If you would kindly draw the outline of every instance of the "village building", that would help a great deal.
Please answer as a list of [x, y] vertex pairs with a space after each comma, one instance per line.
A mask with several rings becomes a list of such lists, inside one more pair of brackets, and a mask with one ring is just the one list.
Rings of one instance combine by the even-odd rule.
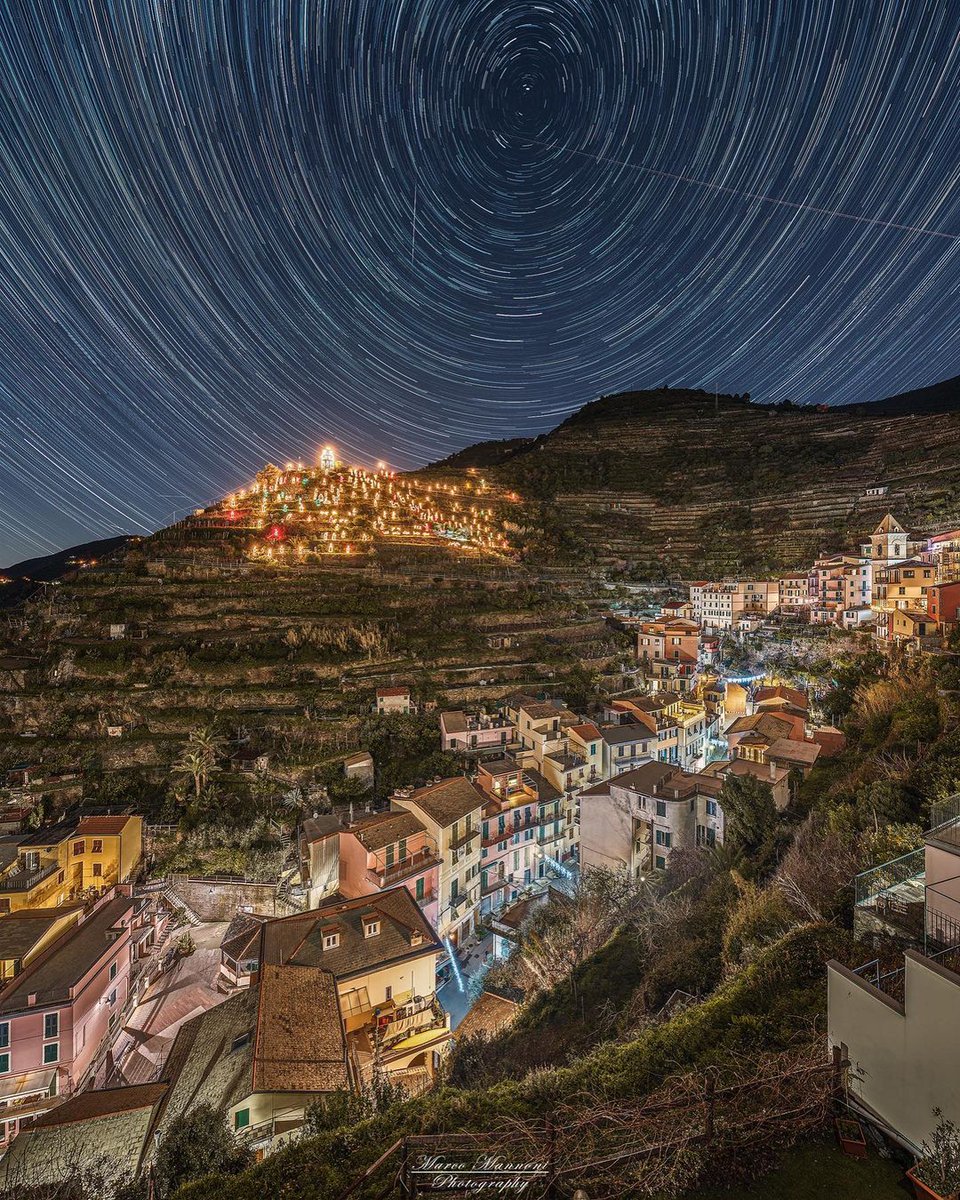
[[0, 915], [26, 908], [54, 907], [86, 894], [99, 893], [134, 877], [142, 857], [142, 818], [137, 815], [90, 816], [68, 820], [27, 833], [0, 838]]
[[598, 784], [581, 793], [581, 859], [584, 867], [596, 867], [625, 872], [631, 879], [640, 879], [654, 871], [666, 869], [672, 851], [680, 847], [710, 846], [723, 841], [723, 814], [718, 801], [723, 782], [714, 775], [690, 773], [668, 763], [650, 762], [629, 772]]
[[137, 991], [139, 965], [162, 932], [162, 920], [148, 899], [109, 894], [78, 922], [73, 922], [0, 988], [0, 1147], [7, 1145], [25, 1123], [95, 1079], [110, 1035], [118, 1031]]
[[579, 844], [579, 829], [570, 829], [561, 791], [552, 785], [536, 770], [521, 767], [514, 759], [506, 758], [480, 766], [477, 783], [486, 798], [482, 818], [481, 857], [481, 915], [489, 914], [516, 900], [521, 892], [546, 883], [551, 873], [551, 865], [571, 857], [571, 843]]
[[409, 714], [414, 711], [414, 705], [410, 688], [401, 686], [380, 687], [376, 691], [375, 711], [380, 715], [393, 714]]
[[454, 753], [469, 753], [498, 751], [505, 752], [518, 746], [516, 726], [509, 719], [502, 716], [483, 713], [469, 713], [459, 709], [440, 713], [441, 750]]
[[423, 826], [435, 847], [440, 860], [436, 928], [442, 940], [454, 948], [474, 931], [480, 900], [480, 860], [481, 819], [486, 800], [484, 793], [463, 775], [438, 781], [425, 787], [398, 791], [390, 798], [393, 810], [411, 812]]

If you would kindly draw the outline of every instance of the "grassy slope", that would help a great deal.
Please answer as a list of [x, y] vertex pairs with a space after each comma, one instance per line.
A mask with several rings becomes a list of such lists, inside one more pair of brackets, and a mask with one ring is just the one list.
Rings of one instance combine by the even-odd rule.
[[365, 1124], [296, 1143], [236, 1179], [208, 1179], [182, 1188], [177, 1200], [261, 1200], [264, 1195], [281, 1196], [286, 1200], [331, 1200], [400, 1136], [406, 1133], [433, 1133], [490, 1129], [507, 1116], [538, 1122], [560, 1102], [584, 1093], [641, 1098], [671, 1074], [695, 1066], [714, 1064], [722, 1068], [733, 1058], [779, 1049], [814, 1033], [825, 1006], [824, 963], [828, 957], [846, 958], [850, 941], [842, 932], [826, 926], [808, 926], [794, 931], [769, 948], [705, 1002], [643, 1032], [635, 1041], [604, 1045], [567, 1067], [534, 1074], [521, 1082], [508, 1082], [478, 1091], [439, 1090]]

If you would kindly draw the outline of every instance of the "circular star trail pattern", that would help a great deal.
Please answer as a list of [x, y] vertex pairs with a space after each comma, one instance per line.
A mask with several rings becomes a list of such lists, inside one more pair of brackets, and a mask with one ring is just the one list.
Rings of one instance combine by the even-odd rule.
[[878, 397], [957, 373], [960, 230], [960, 44], [956, 5], [912, 0], [757, 2], [749, 0], [157, 0], [24, 2], [0, 5], [0, 384], [0, 562], [117, 529], [149, 528], [240, 483], [266, 459], [305, 455], [329, 439], [350, 459], [409, 467], [483, 438], [538, 432], [601, 392], [671, 383], [750, 392], [758, 399], [840, 402]]

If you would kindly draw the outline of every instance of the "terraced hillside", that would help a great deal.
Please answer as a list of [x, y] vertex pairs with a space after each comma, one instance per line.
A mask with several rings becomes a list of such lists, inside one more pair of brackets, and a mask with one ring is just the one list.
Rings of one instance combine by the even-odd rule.
[[[42, 764], [42, 791], [56, 811], [58, 778], [74, 777], [63, 798], [73, 803], [80, 788], [85, 804], [133, 803], [154, 819], [178, 820], [176, 763], [193, 731], [214, 725], [225, 745], [213, 789], [229, 797], [251, 793], [226, 758], [239, 749], [268, 756], [274, 790], [297, 785], [308, 791], [349, 753], [370, 747], [372, 702], [378, 685], [408, 683], [422, 705], [442, 698], [452, 705], [489, 701], [518, 686], [538, 690], [623, 654], [628, 645], [598, 617], [603, 604], [570, 579], [538, 577], [495, 554], [458, 544], [379, 544], [370, 555], [314, 553], [270, 559], [235, 549], [233, 532], [219, 538], [202, 522], [159, 532], [49, 586], [11, 614], [0, 634], [0, 774], [18, 764]], [[420, 727], [373, 729], [376, 738], [423, 737], [417, 752], [429, 774], [429, 756], [439, 745], [435, 713], [427, 713]], [[274, 547], [260, 529], [253, 545]]]
[[[764, 407], [744, 397], [671, 389], [613, 395], [587, 405], [548, 434], [522, 447], [506, 445], [497, 463], [488, 443], [483, 448], [485, 478], [521, 493], [527, 503], [518, 507], [513, 539], [533, 555], [551, 545], [576, 560], [601, 564], [623, 563], [653, 575], [771, 570], [806, 565], [817, 552], [851, 546], [890, 509], [917, 530], [932, 531], [960, 522], [960, 379], [911, 396], [848, 408]], [[471, 465], [468, 451], [456, 456], [462, 468]], [[887, 487], [883, 496], [867, 496], [868, 488]]]

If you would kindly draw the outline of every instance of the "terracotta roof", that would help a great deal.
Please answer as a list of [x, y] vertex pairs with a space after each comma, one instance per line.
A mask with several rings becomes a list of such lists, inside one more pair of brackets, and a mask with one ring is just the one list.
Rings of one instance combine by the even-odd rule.
[[409, 687], [398, 687], [377, 688], [376, 694], [378, 698], [383, 698], [407, 696], [411, 694]]
[[455, 1037], [459, 1039], [479, 1033], [492, 1036], [510, 1026], [516, 1018], [519, 1010], [518, 1004], [504, 997], [485, 990], [469, 1010], [455, 1031]]
[[749, 732], [760, 735], [772, 742], [780, 738], [789, 737], [793, 729], [791, 723], [777, 717], [771, 713], [763, 712], [737, 718], [728, 728], [726, 732], [727, 736]]
[[424, 827], [415, 815], [405, 810], [401, 811], [393, 810], [363, 818], [347, 828], [346, 832], [352, 833], [365, 848], [372, 852], [393, 844], [404, 838], [411, 838], [425, 832]]
[[772, 686], [764, 686], [757, 689], [754, 698], [757, 704], [770, 700], [781, 699], [802, 709], [807, 709], [809, 706], [807, 696], [803, 690], [786, 685], [779, 684]]
[[130, 814], [113, 816], [89, 816], [82, 818], [76, 830], [76, 835], [118, 835], [123, 832], [131, 821], [141, 819]]
[[0, 991], [0, 1013], [14, 1012], [26, 1006], [28, 995], [36, 993], [38, 1006], [65, 1001], [69, 996], [70, 990], [92, 968], [102, 960], [121, 952], [119, 944], [106, 941], [107, 931], [122, 921], [129, 922], [138, 902], [129, 897], [121, 897], [107, 902], [58, 938], [36, 959]]
[[[339, 980], [366, 973], [389, 963], [441, 952], [442, 946], [430, 924], [405, 886], [348, 900], [331, 902], [308, 912], [268, 921], [263, 934], [263, 964], [268, 965], [286, 965], [321, 967]], [[363, 915], [373, 911], [380, 919], [380, 931], [371, 937], [365, 937]], [[334, 924], [339, 934], [339, 946], [323, 949], [324, 930]], [[418, 932], [421, 939], [415, 946], [410, 935]]]
[[594, 723], [590, 722], [581, 724], [570, 727], [568, 733], [575, 734], [584, 741], [590, 741], [599, 739], [601, 735], [600, 731]]
[[414, 805], [444, 828], [484, 805], [486, 798], [480, 790], [463, 775], [442, 780], [438, 783], [415, 790], [410, 796], [397, 798], [397, 802], [403, 806]]
[[165, 1081], [137, 1085], [84, 1091], [68, 1099], [64, 1103], [41, 1115], [33, 1122], [34, 1127], [60, 1126], [117, 1114], [140, 1108], [151, 1108], [166, 1095], [168, 1085]]
[[466, 712], [460, 710], [443, 711], [440, 716], [440, 724], [444, 731], [449, 734], [466, 732], [467, 728]]
[[246, 958], [259, 957], [259, 942], [262, 927], [266, 919], [256, 914], [238, 912], [229, 923], [220, 944], [221, 950], [236, 961]]
[[774, 760], [781, 760], [802, 765], [814, 765], [821, 752], [821, 748], [819, 744], [811, 742], [803, 742], [785, 738], [781, 738], [772, 744], [767, 751], [767, 758]]
[[486, 773], [492, 776], [513, 774], [521, 770], [516, 760], [510, 756], [504, 756], [504, 757], [479, 763], [478, 770]]
[[336, 980], [330, 972], [320, 967], [272, 966], [262, 967], [258, 982], [259, 1002], [252, 1074], [252, 1090], [256, 1092], [329, 1092], [350, 1087], [342, 1019], [338, 1001]]

